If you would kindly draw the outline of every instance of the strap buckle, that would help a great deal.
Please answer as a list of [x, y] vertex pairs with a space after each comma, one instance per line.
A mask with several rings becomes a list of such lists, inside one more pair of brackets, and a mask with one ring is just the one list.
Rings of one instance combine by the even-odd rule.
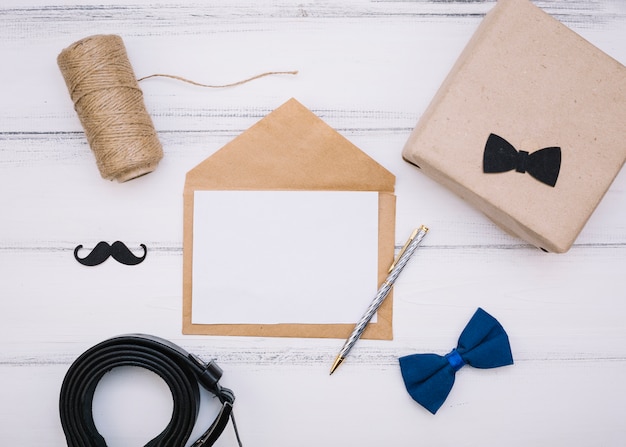
[[219, 399], [222, 404], [222, 407], [218, 415], [207, 431], [194, 442], [190, 447], [195, 447], [212, 446], [226, 427], [229, 418], [232, 420], [233, 426], [239, 447], [243, 446], [240, 438], [233, 411], [233, 405], [235, 398], [234, 393], [229, 389], [223, 387], [218, 383], [224, 371], [213, 361], [206, 363], [194, 354], [188, 354], [192, 362], [201, 369], [197, 374], [198, 381], [205, 387], [213, 392]]

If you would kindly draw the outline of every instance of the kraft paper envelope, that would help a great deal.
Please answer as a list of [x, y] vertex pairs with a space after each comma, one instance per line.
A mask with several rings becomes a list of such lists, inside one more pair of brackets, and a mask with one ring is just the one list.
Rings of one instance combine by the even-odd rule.
[[[346, 338], [354, 328], [354, 323], [329, 324], [307, 324], [289, 323], [267, 324], [198, 324], [192, 322], [193, 262], [193, 236], [194, 192], [210, 190], [218, 191], [231, 190], [272, 191], [296, 190], [307, 191], [378, 191], [378, 285], [383, 282], [394, 255], [395, 231], [395, 176], [351, 143], [296, 100], [292, 98], [187, 173], [184, 191], [183, 288], [183, 334], [247, 336]], [[362, 337], [373, 339], [392, 339], [392, 298], [391, 293], [377, 312], [377, 322], [371, 322]], [[348, 256], [344, 253], [328, 253], [328, 256]], [[358, 316], [364, 308], [355, 310]], [[294, 305], [299, 304], [294, 296]], [[219, 299], [227, 300], [226, 296]]]

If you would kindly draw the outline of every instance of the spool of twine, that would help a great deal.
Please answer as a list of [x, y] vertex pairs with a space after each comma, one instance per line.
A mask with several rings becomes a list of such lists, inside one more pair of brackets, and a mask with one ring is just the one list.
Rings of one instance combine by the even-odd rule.
[[122, 38], [116, 35], [95, 35], [81, 40], [72, 44], [58, 55], [57, 62], [64, 78], [76, 111], [79, 117], [89, 144], [95, 156], [98, 168], [103, 178], [120, 182], [125, 182], [153, 171], [163, 156], [163, 151], [151, 118], [146, 109], [141, 91], [131, 65]]

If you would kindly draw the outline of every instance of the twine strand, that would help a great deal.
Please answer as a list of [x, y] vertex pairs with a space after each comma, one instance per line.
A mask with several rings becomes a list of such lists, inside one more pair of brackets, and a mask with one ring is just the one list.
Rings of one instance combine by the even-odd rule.
[[200, 83], [186, 78], [174, 75], [164, 74], [159, 73], [146, 76], [139, 79], [138, 78], [138, 82], [152, 78], [161, 77], [173, 79], [188, 83], [196, 86], [208, 88], [225, 88], [237, 86], [250, 82], [263, 77], [277, 75], [297, 75], [299, 71], [271, 71], [259, 74], [246, 79], [231, 83], [227, 84], [217, 85], [213, 85]]

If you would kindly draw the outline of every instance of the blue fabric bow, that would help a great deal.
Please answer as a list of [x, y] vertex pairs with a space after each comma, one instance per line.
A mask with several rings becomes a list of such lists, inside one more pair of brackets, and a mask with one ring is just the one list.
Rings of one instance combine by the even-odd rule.
[[433, 354], [415, 354], [399, 358], [403, 380], [408, 391], [412, 398], [434, 415], [446, 399], [455, 381], [455, 373], [466, 364], [478, 368], [493, 368], [513, 364], [513, 360], [508, 337], [504, 329], [496, 319], [479, 307], [459, 337], [457, 348], [444, 356]]

